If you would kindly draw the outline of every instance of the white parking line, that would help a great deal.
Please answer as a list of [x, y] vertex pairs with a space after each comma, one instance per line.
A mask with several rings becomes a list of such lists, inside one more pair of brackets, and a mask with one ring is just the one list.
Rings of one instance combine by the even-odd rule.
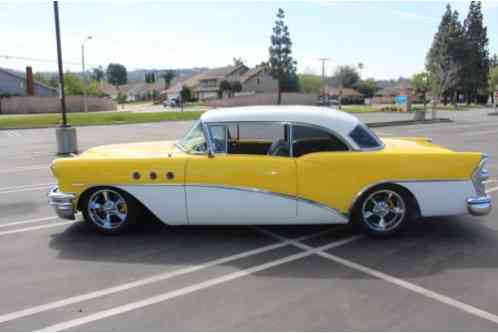
[[76, 223], [73, 221], [65, 221], [67, 222], [62, 222], [47, 224], [45, 224], [38, 226], [24, 228], [0, 232], [0, 236], [19, 233], [29, 231], [44, 229], [49, 228], [66, 225]]
[[498, 187], [493, 187], [488, 189], [487, 188], [486, 193], [489, 193], [487, 194], [494, 192], [498, 190]]
[[12, 137], [20, 137], [21, 135], [21, 134], [15, 131], [9, 131], [11, 130], [7, 131], [6, 132], [7, 136]]
[[44, 164], [46, 165], [37, 165], [25, 167], [20, 167], [8, 169], [0, 169], [0, 173], [8, 173], [21, 172], [28, 171], [45, 169], [48, 170], [49, 168], [48, 164]]
[[134, 302], [79, 318], [59, 323], [39, 331], [56, 331], [67, 330], [71, 328], [95, 321], [131, 311], [169, 300], [177, 297], [182, 296], [204, 289], [224, 283], [268, 269], [303, 258], [310, 256], [319, 252], [343, 245], [353, 241], [359, 238], [359, 236], [354, 236], [342, 240], [336, 241], [315, 249], [312, 249], [269, 262], [215, 278], [172, 291]]
[[[498, 324], [498, 315], [486, 311], [465, 303], [414, 284], [387, 274], [381, 272], [335, 255], [329, 254], [322, 249], [320, 250], [317, 249], [316, 254], [322, 257], [348, 267], [354, 270], [360, 271], [366, 274], [377, 278], [409, 290], [418, 294], [432, 299], [453, 307], [473, 315], [490, 321]], [[281, 236], [260, 228], [255, 228], [259, 231], [281, 241], [289, 240], [288, 238]], [[310, 251], [314, 248], [295, 240], [290, 243], [304, 250]]]
[[21, 188], [13, 190], [0, 191], [0, 194], [4, 194], [20, 192], [32, 191], [39, 190], [44, 190], [48, 192], [50, 186], [54, 184], [47, 184], [42, 186], [43, 185], [38, 186]]
[[16, 225], [28, 224], [33, 223], [47, 221], [49, 220], [53, 220], [57, 218], [56, 216], [50, 216], [52, 217], [47, 217], [43, 218], [33, 219], [21, 221], [7, 223], [3, 224], [0, 224], [0, 228], [8, 227]]
[[32, 190], [45, 189], [48, 191], [49, 187], [50, 186], [55, 185], [52, 183], [46, 183], [42, 184], [36, 184], [17, 186], [0, 188], [0, 194], [10, 193], [28, 191]]
[[[146, 278], [108, 288], [84, 294], [79, 295], [53, 302], [2, 315], [0, 317], [0, 323], [2, 323], [39, 313], [65, 306], [120, 292], [173, 278], [179, 276], [191, 273], [230, 262], [266, 252], [286, 246], [290, 245], [290, 240], [262, 247], [229, 256], [209, 261], [205, 263], [173, 271], [151, 276]], [[305, 240], [322, 235], [331, 231], [331, 229], [298, 238], [296, 240]]]

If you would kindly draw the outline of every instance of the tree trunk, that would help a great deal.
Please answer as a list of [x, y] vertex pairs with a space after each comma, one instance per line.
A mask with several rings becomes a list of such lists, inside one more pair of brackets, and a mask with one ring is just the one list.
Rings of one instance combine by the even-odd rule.
[[437, 117], [437, 108], [436, 110], [440, 97], [441, 96], [435, 96], [433, 97], [432, 106], [432, 119], [436, 119]]
[[282, 94], [281, 89], [281, 85], [280, 80], [278, 80], [277, 97], [277, 105], [281, 105], [281, 96]]

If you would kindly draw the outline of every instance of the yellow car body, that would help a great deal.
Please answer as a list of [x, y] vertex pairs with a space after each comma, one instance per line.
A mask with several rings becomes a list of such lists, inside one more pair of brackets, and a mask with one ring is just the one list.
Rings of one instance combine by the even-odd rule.
[[[305, 223], [347, 223], [357, 199], [368, 190], [382, 184], [393, 184], [404, 188], [415, 200], [418, 215], [429, 216], [461, 214], [469, 212], [476, 215], [485, 215], [491, 208], [491, 202], [482, 189], [486, 174], [483, 164], [485, 156], [478, 152], [456, 152], [432, 143], [426, 138], [381, 138], [379, 149], [355, 149], [353, 140], [349, 145], [353, 148], [346, 151], [319, 151], [298, 156], [275, 156], [264, 154], [233, 154], [215, 151], [209, 146], [204, 152], [186, 151], [174, 141], [119, 144], [93, 148], [75, 157], [56, 159], [51, 167], [59, 185], [51, 191], [51, 202], [62, 216], [73, 218], [75, 212], [84, 208], [81, 199], [85, 193], [102, 186], [112, 187], [128, 193], [139, 201], [165, 223], [174, 225], [185, 224], [282, 224]], [[337, 115], [341, 112], [306, 107], [274, 108], [265, 113], [264, 107], [256, 108], [238, 108], [228, 111], [211, 111], [204, 115], [199, 124], [205, 136], [210, 136], [210, 124], [219, 125], [241, 123], [263, 124], [268, 122], [306, 125], [310, 116], [300, 114], [310, 112], [318, 120], [310, 120], [311, 125], [318, 125], [340, 136], [344, 130], [335, 127], [335, 122], [342, 121], [362, 124], [351, 116]], [[212, 138], [206, 138], [206, 145], [211, 145]], [[251, 142], [254, 147], [265, 142]]]

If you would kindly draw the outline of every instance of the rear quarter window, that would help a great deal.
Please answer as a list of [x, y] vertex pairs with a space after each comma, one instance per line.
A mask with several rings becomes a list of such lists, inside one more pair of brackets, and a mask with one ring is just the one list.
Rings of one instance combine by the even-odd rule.
[[357, 125], [351, 132], [349, 135], [354, 142], [361, 148], [366, 149], [372, 149], [379, 148], [382, 146], [379, 138], [372, 132], [368, 129], [361, 125]]

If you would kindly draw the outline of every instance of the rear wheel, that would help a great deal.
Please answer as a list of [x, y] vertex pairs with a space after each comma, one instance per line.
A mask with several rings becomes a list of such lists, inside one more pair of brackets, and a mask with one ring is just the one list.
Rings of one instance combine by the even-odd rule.
[[369, 235], [377, 237], [386, 237], [394, 235], [406, 227], [413, 218], [414, 214], [414, 204], [411, 197], [403, 190], [395, 186], [390, 186], [386, 186], [372, 190], [362, 196], [356, 205], [354, 212], [354, 222], [359, 225], [362, 230]]
[[117, 234], [122, 232], [135, 222], [139, 213], [140, 208], [135, 199], [123, 191], [111, 188], [98, 188], [84, 196], [82, 210], [85, 220], [91, 228], [99, 232], [107, 234]]

